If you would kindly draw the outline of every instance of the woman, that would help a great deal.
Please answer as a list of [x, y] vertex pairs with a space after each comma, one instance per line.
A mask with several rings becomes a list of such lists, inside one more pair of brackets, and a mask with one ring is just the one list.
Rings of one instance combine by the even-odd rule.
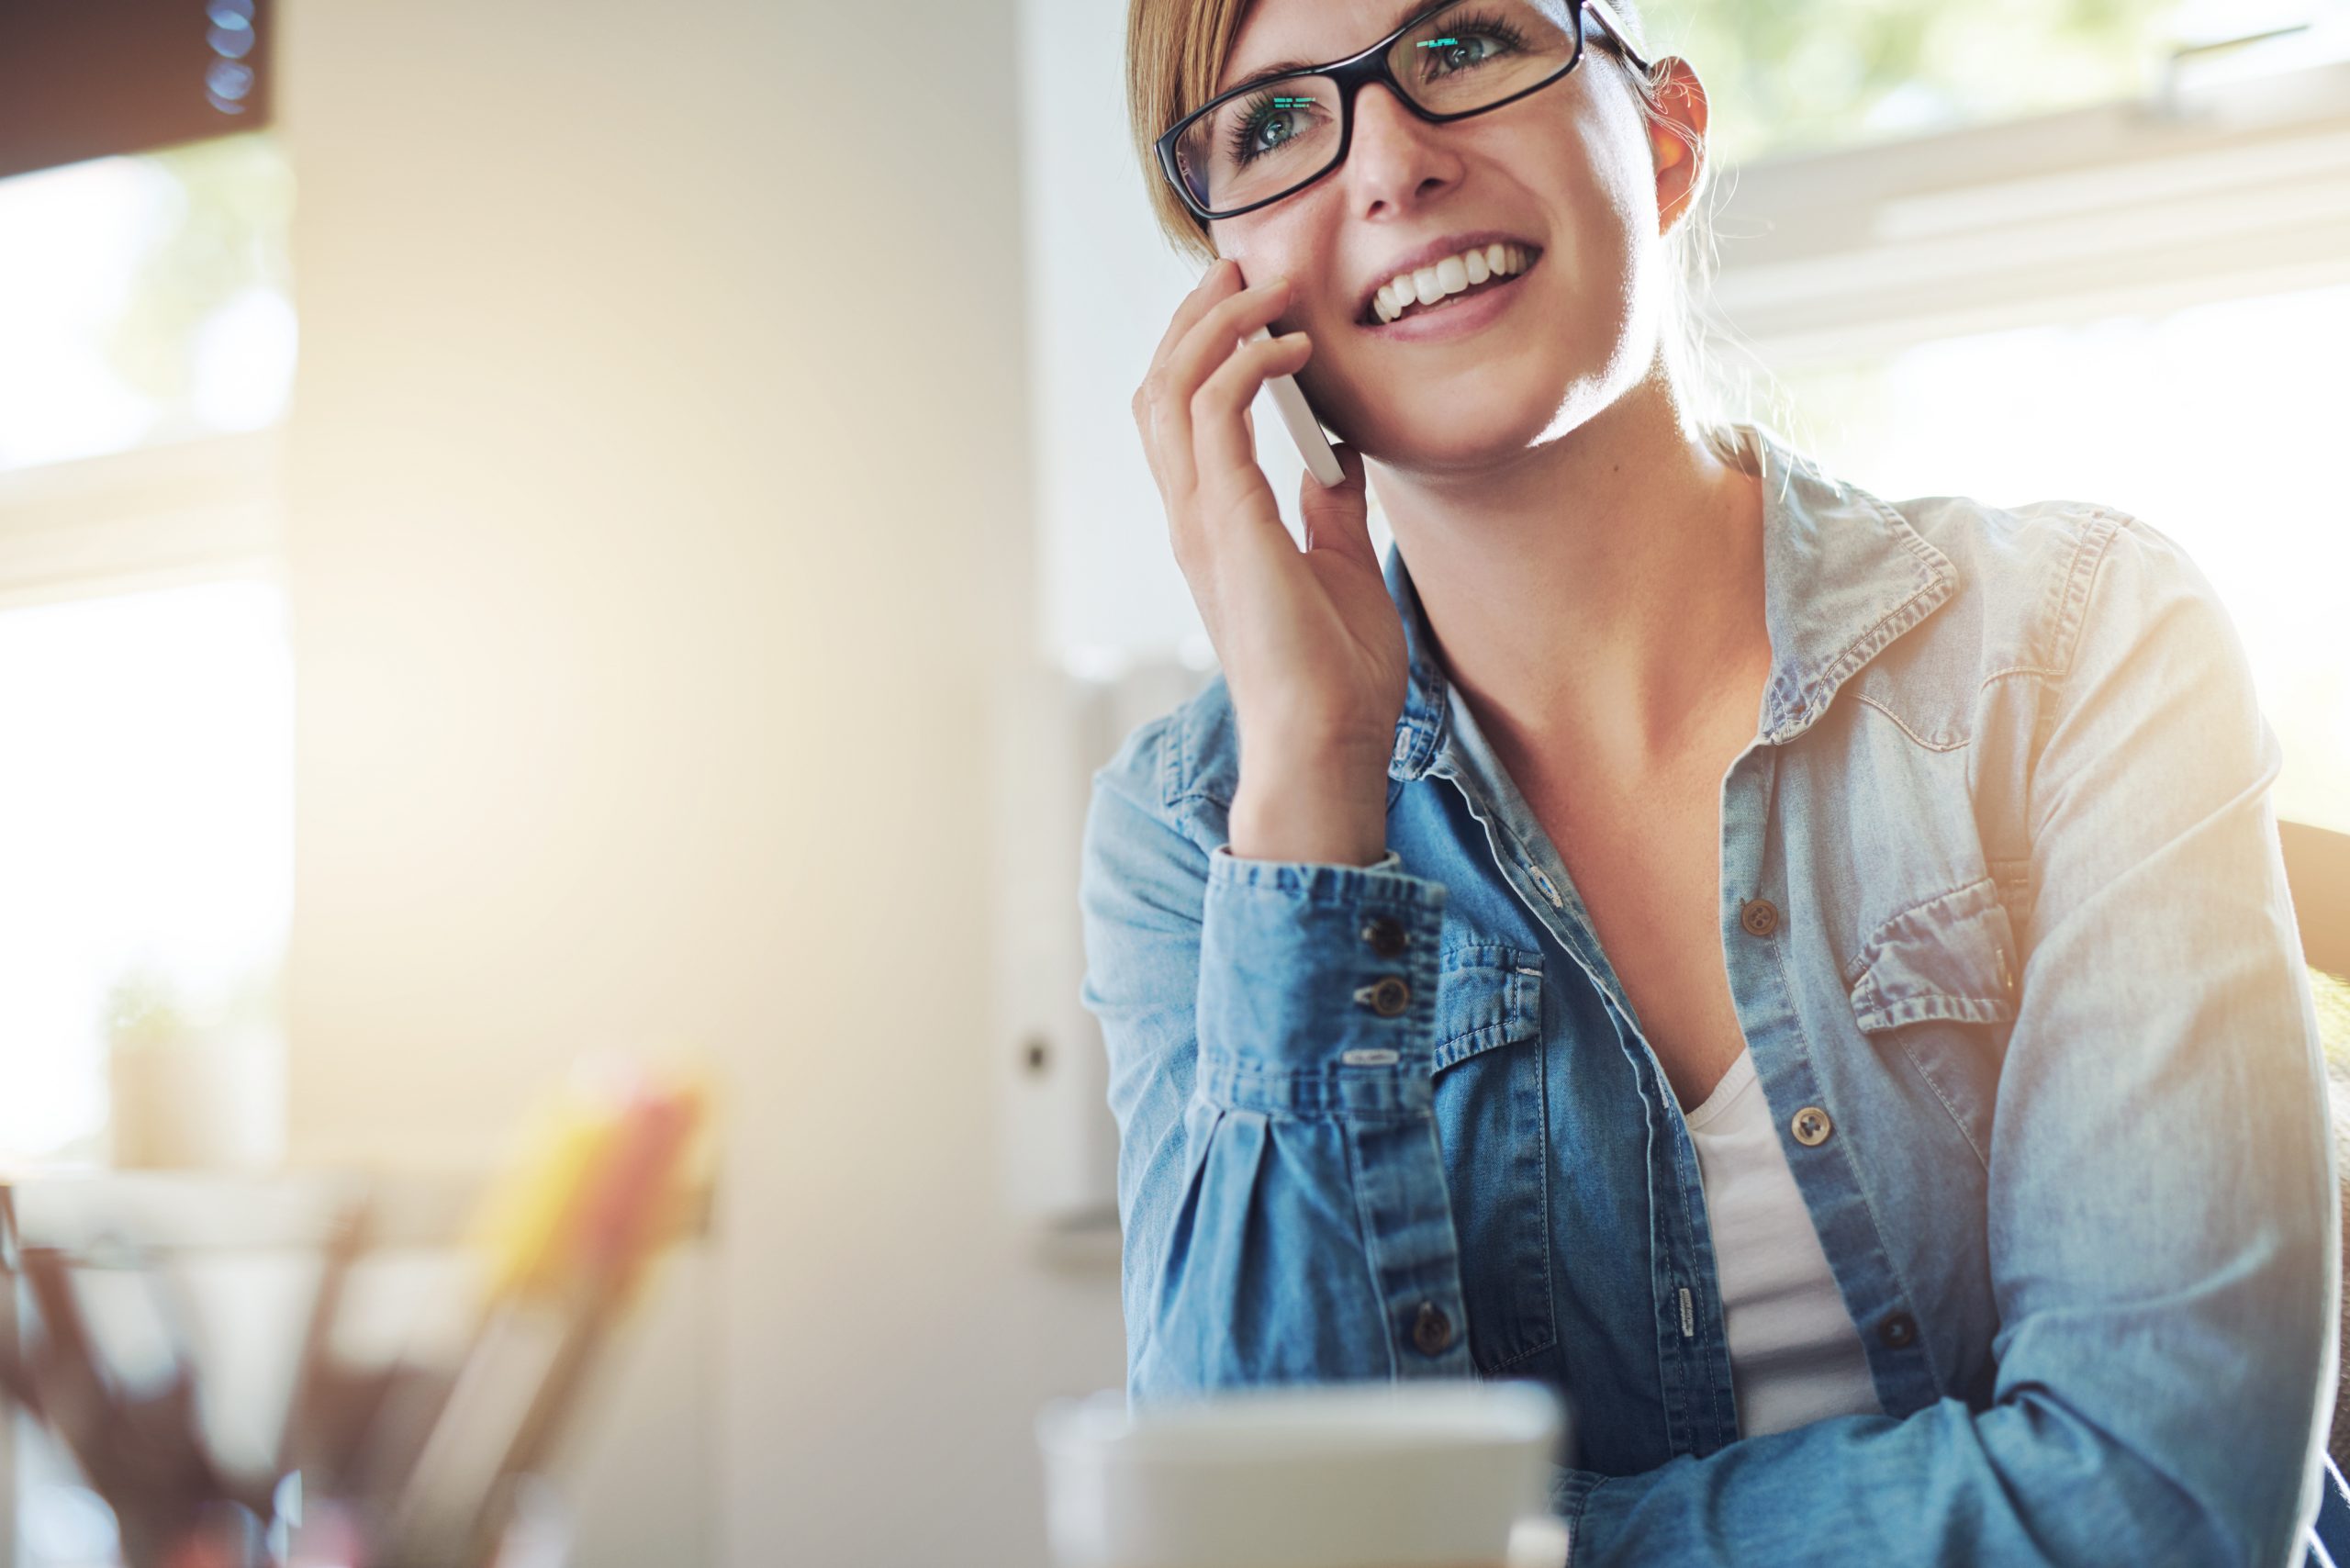
[[[1183, 570], [1223, 666], [1198, 699], [1137, 730], [1095, 778], [1080, 890], [1089, 960], [1082, 998], [1104, 1028], [1118, 1123], [1131, 1396], [1286, 1381], [1481, 1376], [1541, 1379], [1570, 1399], [1579, 1450], [1552, 1490], [1579, 1563], [2287, 1563], [2316, 1511], [2333, 1385], [2340, 1242], [2316, 1029], [2266, 792], [2280, 763], [2230, 622], [2200, 571], [2155, 527], [2093, 503], [1887, 502], [1829, 477], [1761, 426], [1697, 420], [1675, 266], [1705, 169], [1706, 95], [1685, 62], [1644, 60], [1630, 22], [1596, 0], [1477, 0], [1418, 17], [1354, 0], [1132, 0], [1131, 105], [1168, 232], [1214, 267], [1176, 312], [1133, 405]], [[1301, 553], [1254, 461], [1248, 402], [1288, 372], [1343, 442], [1341, 486], [1304, 485]], [[1372, 470], [1396, 543], [1382, 568], [1365, 526]]]

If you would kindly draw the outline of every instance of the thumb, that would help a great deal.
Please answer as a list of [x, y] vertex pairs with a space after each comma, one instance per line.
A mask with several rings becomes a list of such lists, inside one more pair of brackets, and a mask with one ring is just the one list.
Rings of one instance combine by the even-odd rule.
[[1329, 549], [1379, 570], [1379, 563], [1367, 524], [1367, 480], [1362, 458], [1350, 444], [1332, 443], [1344, 477], [1338, 486], [1325, 487], [1308, 469], [1300, 482], [1300, 505], [1308, 551]]

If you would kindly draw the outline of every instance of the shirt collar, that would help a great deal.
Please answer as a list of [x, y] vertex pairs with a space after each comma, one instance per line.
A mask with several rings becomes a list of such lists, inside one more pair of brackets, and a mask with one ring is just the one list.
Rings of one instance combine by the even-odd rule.
[[[1741, 465], [1762, 479], [1765, 622], [1773, 651], [1773, 671], [1759, 714], [1759, 739], [1774, 745], [1794, 738], [1817, 720], [1845, 679], [1951, 596], [1958, 577], [1949, 559], [1887, 502], [1830, 476], [1765, 425], [1740, 420], [1729, 425]], [[1388, 772], [1393, 778], [1412, 780], [1425, 774], [1450, 740], [1450, 686], [1433, 653], [1424, 611], [1398, 547], [1391, 543], [1383, 569], [1386, 586], [1404, 620], [1409, 662], [1407, 692]]]

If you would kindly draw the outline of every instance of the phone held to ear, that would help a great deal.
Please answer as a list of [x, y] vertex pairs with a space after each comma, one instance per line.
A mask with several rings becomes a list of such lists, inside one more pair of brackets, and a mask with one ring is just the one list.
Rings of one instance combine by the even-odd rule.
[[[1292, 375], [1281, 375], [1269, 378], [1265, 385], [1309, 471], [1325, 487], [1334, 487], [1344, 482], [1343, 471], [1319, 421]], [[1249, 335], [1248, 342], [1266, 341], [1273, 335], [1268, 327], [1261, 326]]]
[[[1343, 482], [1344, 474], [1326, 434], [1293, 375], [1284, 374], [1269, 378], [1265, 384], [1310, 472], [1325, 487], [1335, 487]], [[1265, 341], [1272, 336], [1268, 328], [1260, 326], [1251, 336], [1250, 341]]]

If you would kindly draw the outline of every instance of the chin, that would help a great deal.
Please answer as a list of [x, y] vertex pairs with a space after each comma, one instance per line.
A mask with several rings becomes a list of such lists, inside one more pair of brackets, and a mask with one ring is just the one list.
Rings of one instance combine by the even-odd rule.
[[1494, 377], [1463, 378], [1467, 383], [1427, 386], [1408, 396], [1389, 396], [1348, 422], [1344, 429], [1360, 434], [1348, 439], [1370, 458], [1393, 467], [1472, 468], [1506, 461], [1536, 444], [1561, 404], [1559, 397], [1541, 398], [1529, 386], [1504, 384]]

